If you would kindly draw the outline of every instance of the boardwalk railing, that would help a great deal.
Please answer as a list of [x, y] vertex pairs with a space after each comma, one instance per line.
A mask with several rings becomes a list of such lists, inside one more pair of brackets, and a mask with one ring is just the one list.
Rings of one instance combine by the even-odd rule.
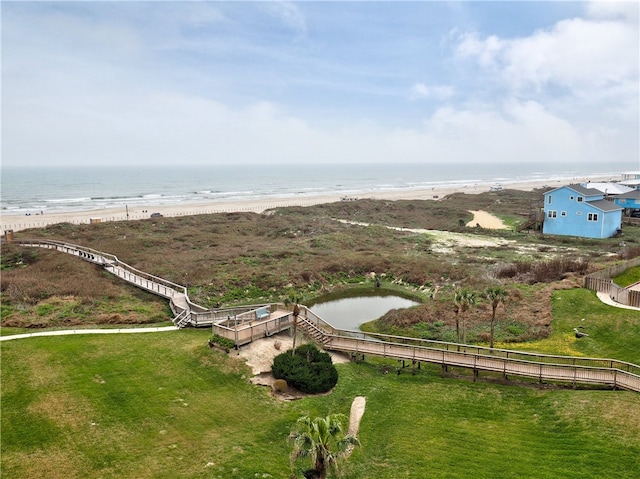
[[[511, 375], [534, 378], [540, 381], [556, 381], [574, 384], [597, 384], [640, 392], [640, 365], [612, 359], [590, 358], [540, 354], [475, 346], [405, 337], [335, 329], [307, 308], [303, 308], [298, 322], [299, 328], [305, 331], [326, 349], [356, 354], [366, 354], [411, 361], [440, 364], [444, 367], [457, 366], [472, 369], [476, 375], [479, 370], [502, 373], [505, 377]], [[324, 334], [318, 337], [318, 329]]]
[[[253, 305], [237, 308], [215, 310], [216, 319], [213, 324], [213, 333], [222, 336], [235, 342], [236, 347], [249, 343], [257, 339], [270, 336], [291, 328], [293, 324], [293, 315], [291, 310], [283, 304], [271, 304]], [[265, 309], [269, 312], [268, 316], [261, 317], [256, 313]]]
[[174, 324], [184, 326], [191, 323], [192, 309], [206, 311], [206, 309], [191, 303], [188, 298], [186, 287], [139, 270], [121, 261], [114, 255], [95, 250], [90, 248], [55, 240], [14, 240], [13, 243], [26, 247], [36, 247], [55, 250], [76, 256], [86, 261], [100, 265], [111, 273], [136, 286], [158, 295], [169, 299], [171, 308], [174, 315]]

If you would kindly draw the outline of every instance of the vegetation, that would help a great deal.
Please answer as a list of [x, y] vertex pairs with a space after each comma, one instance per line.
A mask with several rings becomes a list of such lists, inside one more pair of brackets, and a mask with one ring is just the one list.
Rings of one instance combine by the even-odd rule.
[[[440, 200], [402, 201], [360, 200], [312, 206], [276, 209], [268, 214], [238, 213], [203, 215], [81, 225], [61, 224], [45, 228], [16, 232], [16, 239], [34, 237], [74, 242], [119, 256], [121, 260], [141, 270], [187, 286], [191, 300], [208, 307], [286, 300], [292, 290], [309, 300], [326, 293], [367, 283], [373, 287], [375, 277], [382, 279], [382, 289], [390, 288], [421, 297], [451, 293], [460, 286], [482, 291], [513, 265], [530, 271], [503, 280], [522, 283], [558, 281], [612, 264], [620, 252], [619, 239], [602, 240], [550, 237], [512, 231], [500, 232], [460, 226], [470, 219], [469, 209], [483, 209], [499, 215], [523, 219], [542, 204], [542, 192], [505, 191], [476, 194], [455, 194]], [[51, 327], [160, 322], [172, 317], [165, 301], [123, 283], [95, 265], [52, 251], [28, 249], [2, 244], [1, 256], [2, 327]], [[574, 271], [563, 270], [553, 278], [543, 275], [536, 279], [530, 272], [544, 270], [540, 265], [558, 258], [575, 267]], [[640, 228], [625, 224], [625, 254], [633, 254], [640, 238]], [[424, 228], [431, 233], [392, 230], [385, 226]], [[335, 219], [371, 223], [369, 227], [339, 222]], [[473, 240], [494, 243], [490, 246], [471, 246]], [[455, 240], [434, 230], [456, 233]], [[533, 295], [517, 301], [539, 301]], [[62, 303], [73, 304], [61, 312]]]
[[626, 287], [636, 283], [640, 281], [640, 266], [639, 266], [628, 269], [621, 274], [611, 279], [618, 285], [622, 287]]
[[343, 431], [342, 421], [345, 419], [345, 415], [333, 414], [325, 417], [312, 418], [305, 416], [298, 419], [296, 427], [289, 437], [293, 445], [293, 450], [291, 454], [292, 470], [297, 459], [309, 458], [313, 468], [305, 472], [305, 478], [317, 477], [319, 479], [325, 479], [328, 471], [337, 469], [339, 459], [345, 455], [349, 445], [359, 445], [359, 440], [355, 436], [346, 435]]
[[[331, 394], [310, 396], [293, 402], [278, 402], [268, 392], [247, 382], [248, 368], [236, 359], [208, 349], [209, 331], [182, 330], [170, 333], [35, 338], [5, 342], [0, 349], [2, 368], [1, 464], [3, 477], [172, 478], [286, 477], [289, 472], [287, 436], [300, 416], [314, 417], [347, 412], [353, 396], [367, 396], [367, 409], [359, 432], [362, 443], [341, 470], [344, 479], [413, 477], [454, 478], [473, 477], [520, 478], [637, 477], [637, 458], [640, 454], [640, 395], [618, 391], [589, 390], [575, 391], [552, 386], [504, 385], [487, 373], [473, 383], [465, 370], [449, 371], [459, 379], [443, 378], [439, 366], [424, 366], [410, 374], [385, 374], [399, 367], [395, 361], [367, 357], [365, 362], [331, 366], [341, 374]], [[610, 357], [640, 364], [639, 313], [609, 307], [580, 287], [582, 275], [639, 253], [640, 228], [624, 224], [626, 248], [621, 253], [619, 239], [591, 240], [464, 228], [470, 209], [484, 209], [503, 216], [524, 218], [540, 204], [541, 192], [504, 192], [475, 195], [453, 195], [440, 201], [350, 201], [305, 208], [278, 209], [266, 215], [237, 213], [75, 226], [64, 224], [15, 235], [66, 240], [114, 254], [139, 269], [188, 286], [191, 299], [208, 306], [286, 299], [292, 289], [307, 298], [346, 288], [374, 288], [371, 274], [384, 279], [383, 286], [425, 300], [421, 306], [391, 313], [370, 326], [395, 333], [455, 341], [455, 292], [464, 289], [476, 293], [476, 305], [463, 313], [467, 340], [495, 345], [558, 354]], [[96, 266], [56, 252], [1, 245], [2, 334], [22, 332], [23, 328], [161, 322], [171, 317], [166, 301], [131, 287]], [[479, 293], [500, 283], [510, 297], [494, 317], [493, 302]], [[451, 246], [453, 237], [393, 230], [385, 226], [447, 230], [466, 240]], [[368, 227], [336, 222], [335, 218], [372, 224]], [[579, 327], [590, 335], [577, 340], [572, 330]], [[471, 246], [470, 239], [482, 239], [484, 246]]]
[[217, 334], [213, 334], [210, 340], [210, 345], [216, 345], [227, 350], [227, 351], [236, 346], [235, 342], [232, 340]]
[[[424, 366], [414, 374], [384, 374], [398, 363], [368, 357], [366, 362], [337, 364], [340, 380], [331, 394], [312, 396], [289, 402], [275, 400], [268, 390], [247, 382], [248, 368], [233, 355], [224, 355], [207, 348], [210, 331], [189, 329], [164, 333], [47, 337], [3, 342], [0, 351], [2, 366], [1, 466], [3, 478], [170, 479], [290, 477], [288, 436], [299, 418], [348, 413], [354, 396], [366, 396], [367, 404], [358, 435], [362, 444], [341, 467], [342, 479], [418, 477], [441, 478], [567, 478], [604, 477], [637, 478], [637, 459], [640, 454], [640, 394], [628, 392], [505, 385], [481, 378], [476, 383], [460, 369], [458, 379], [442, 378], [439, 366]], [[572, 338], [571, 348], [594, 348], [623, 359], [638, 355], [637, 313], [614, 317], [600, 328], [599, 319], [608, 320], [604, 311], [618, 313], [605, 305], [599, 315], [587, 316], [591, 335], [587, 344]], [[562, 314], [585, 299], [570, 289], [554, 300], [554, 310]], [[553, 328], [564, 332], [575, 323], [568, 321]], [[587, 294], [585, 309], [595, 305], [598, 300]], [[603, 334], [618, 322], [624, 323], [607, 335]], [[627, 338], [625, 346], [618, 345], [618, 337]], [[627, 336], [635, 328], [635, 341]]]
[[325, 392], [331, 390], [338, 381], [338, 373], [328, 353], [320, 351], [314, 344], [309, 343], [299, 346], [292, 355], [292, 350], [282, 353], [275, 357], [272, 369], [272, 376], [277, 379], [283, 379], [291, 386], [302, 392], [312, 394]]
[[502, 288], [498, 287], [488, 287], [483, 294], [484, 298], [488, 300], [491, 304], [492, 312], [490, 324], [490, 348], [494, 348], [494, 327], [496, 315], [496, 311], [498, 307], [502, 302], [503, 305], [506, 301], [508, 296], [508, 292]]

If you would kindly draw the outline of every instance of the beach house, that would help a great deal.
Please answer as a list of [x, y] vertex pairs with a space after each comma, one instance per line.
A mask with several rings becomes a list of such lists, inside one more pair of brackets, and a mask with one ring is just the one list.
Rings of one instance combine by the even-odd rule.
[[576, 184], [572, 184], [553, 189], [544, 194], [544, 209], [545, 217], [543, 225], [543, 233], [553, 235], [575, 236], [589, 238], [606, 238], [614, 236], [621, 231], [623, 208], [612, 201], [605, 199], [605, 195], [602, 191]]
[[634, 215], [640, 213], [640, 190], [633, 190], [616, 196], [612, 199], [616, 205], [629, 210], [629, 214]]

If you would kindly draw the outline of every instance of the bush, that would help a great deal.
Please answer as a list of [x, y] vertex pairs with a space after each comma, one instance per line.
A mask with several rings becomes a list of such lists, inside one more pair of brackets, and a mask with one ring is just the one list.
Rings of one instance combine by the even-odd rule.
[[283, 379], [276, 379], [274, 382], [273, 386], [273, 390], [276, 392], [280, 392], [281, 393], [286, 391], [288, 386], [286, 381]]
[[289, 350], [275, 357], [272, 369], [273, 376], [277, 379], [284, 379], [288, 384], [302, 392], [314, 394], [328, 391], [336, 385], [338, 380], [338, 374], [336, 368], [332, 363], [330, 355], [317, 349], [317, 347], [311, 344], [307, 344], [296, 348], [294, 356]]
[[209, 341], [210, 346], [216, 345], [228, 351], [229, 350], [235, 347], [235, 342], [232, 340], [222, 336], [215, 334], [214, 333], [212, 337]]

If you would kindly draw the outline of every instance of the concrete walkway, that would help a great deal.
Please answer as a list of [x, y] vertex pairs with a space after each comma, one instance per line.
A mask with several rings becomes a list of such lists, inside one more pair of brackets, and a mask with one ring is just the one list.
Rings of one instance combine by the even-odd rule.
[[0, 341], [5, 341], [35, 337], [54, 336], [92, 334], [110, 334], [133, 333], [143, 333], [160, 332], [177, 331], [180, 329], [175, 326], [167, 326], [165, 327], [131, 328], [92, 329], [59, 330], [19, 334], [14, 335], [0, 336]]
[[602, 302], [611, 306], [612, 306], [624, 309], [629, 309], [633, 310], [640, 311], [640, 308], [621, 304], [616, 302], [611, 299], [607, 293], [601, 292], [597, 292], [597, 296]]

